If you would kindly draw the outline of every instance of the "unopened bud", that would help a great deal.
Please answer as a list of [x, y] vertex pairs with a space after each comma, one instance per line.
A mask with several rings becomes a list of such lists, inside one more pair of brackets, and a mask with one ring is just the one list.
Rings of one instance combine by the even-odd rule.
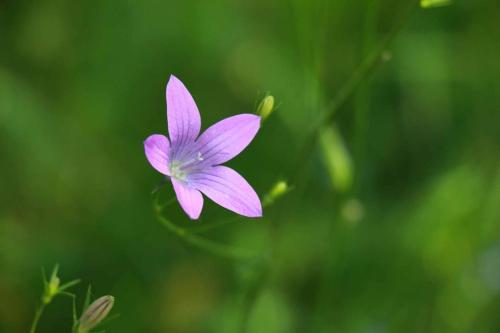
[[420, 0], [420, 6], [423, 8], [430, 8], [446, 6], [451, 4], [453, 2], [450, 0]]
[[114, 297], [107, 295], [108, 296], [103, 296], [94, 301], [85, 311], [82, 315], [79, 321], [78, 333], [87, 333], [102, 321], [108, 314], [112, 308], [114, 304]]
[[262, 121], [264, 121], [270, 116], [274, 109], [274, 97], [271, 95], [267, 95], [261, 102], [257, 110], [257, 114], [261, 117]]
[[265, 197], [264, 200], [263, 205], [268, 205], [274, 202], [274, 201], [282, 196], [287, 193], [290, 189], [288, 185], [285, 181], [278, 181], [271, 189]]
[[276, 199], [286, 193], [288, 186], [286, 182], [284, 181], [278, 181], [271, 190], [270, 192], [270, 196]]
[[56, 296], [59, 291], [60, 281], [59, 277], [57, 277], [57, 271], [55, 271], [52, 275], [50, 280], [46, 286], [45, 289], [42, 299], [43, 303], [48, 304], [50, 303], [54, 296]]
[[48, 288], [48, 290], [49, 294], [54, 295], [57, 293], [60, 284], [60, 280], [56, 275], [54, 278], [53, 277], [49, 283]]

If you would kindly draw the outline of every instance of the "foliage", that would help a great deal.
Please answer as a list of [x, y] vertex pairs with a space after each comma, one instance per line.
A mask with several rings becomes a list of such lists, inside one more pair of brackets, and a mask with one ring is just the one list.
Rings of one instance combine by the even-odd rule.
[[[0, 2], [0, 154], [0, 332], [28, 332], [40, 291], [38, 268], [60, 262], [66, 276], [85, 277], [100, 295], [110, 293], [120, 301], [115, 306], [122, 316], [108, 328], [109, 332], [457, 332], [500, 332], [498, 313], [500, 306], [500, 156], [500, 90], [497, 33], [500, 20], [499, 1], [456, 1], [444, 8], [423, 10], [420, 1], [325, 0], [185, 1], [128, 1], [124, 2], [38, 0]], [[238, 113], [254, 113], [271, 91], [273, 109], [251, 146], [229, 163], [249, 181], [266, 204], [263, 219], [247, 221], [206, 200], [200, 221], [189, 221], [176, 202], [166, 205], [175, 194], [167, 183], [151, 196], [150, 192], [164, 178], [152, 171], [143, 153], [143, 140], [151, 133], [166, 133], [164, 89], [169, 74], [180, 76], [195, 98], [205, 125]], [[36, 332], [68, 332], [73, 322], [68, 300], [56, 293], [64, 284], [48, 276], [43, 294], [49, 303]], [[287, 183], [285, 195], [273, 197], [274, 184], [282, 179]], [[75, 284], [70, 293], [83, 295], [86, 287]], [[347, 162], [339, 174], [338, 151]], [[342, 173], [344, 186], [331, 186]]]

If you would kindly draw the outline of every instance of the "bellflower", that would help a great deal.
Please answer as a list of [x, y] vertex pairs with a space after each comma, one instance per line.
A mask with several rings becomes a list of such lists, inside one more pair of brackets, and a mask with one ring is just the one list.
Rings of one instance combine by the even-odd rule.
[[260, 200], [256, 193], [246, 180], [234, 170], [228, 167], [220, 165], [236, 156], [252, 141], [260, 127], [260, 117], [252, 114], [240, 114], [221, 120], [207, 129], [200, 135], [201, 121], [199, 112], [195, 102], [189, 92], [181, 81], [172, 75], [167, 83], [166, 94], [168, 132], [170, 140], [165, 136], [160, 134], [153, 134], [144, 141], [145, 154], [150, 164], [159, 172], [167, 176], [171, 181], [178, 201], [185, 212], [192, 219], [198, 219], [203, 206], [203, 194], [221, 206], [244, 216], [251, 217], [262, 217], [262, 208]]

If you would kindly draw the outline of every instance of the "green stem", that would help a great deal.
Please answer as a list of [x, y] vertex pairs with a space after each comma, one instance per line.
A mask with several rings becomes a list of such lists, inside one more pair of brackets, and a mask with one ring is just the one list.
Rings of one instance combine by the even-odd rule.
[[161, 205], [158, 201], [158, 197], [156, 197], [154, 203], [155, 206], [157, 210], [161, 211], [166, 207], [170, 205], [176, 201], [176, 199], [175, 197], [162, 204]]
[[35, 333], [38, 323], [43, 312], [45, 308], [45, 304], [43, 303], [41, 303], [37, 308], [35, 312], [34, 318], [31, 326], [30, 333]]
[[409, 9], [405, 12], [401, 18], [385, 38], [381, 40], [372, 52], [368, 54], [355, 70], [350, 77], [340, 89], [336, 95], [324, 109], [317, 121], [314, 123], [299, 155], [299, 163], [296, 163], [297, 169], [294, 175], [294, 180], [298, 179], [303, 169], [304, 163], [313, 151], [312, 149], [316, 142], [317, 136], [322, 127], [332, 122], [337, 112], [353, 94], [359, 86], [373, 71], [377, 66], [383, 62], [383, 55], [391, 43], [401, 30], [409, 19], [414, 10], [418, 8], [418, 1], [413, 0]]
[[[355, 103], [354, 108], [354, 120], [353, 159], [356, 167], [355, 186], [355, 192], [359, 185], [362, 171], [364, 151], [366, 142], [366, 133], [368, 129], [368, 120], [370, 109], [371, 85], [371, 79], [367, 79], [358, 88], [354, 98]], [[378, 17], [379, 2], [371, 0], [364, 0], [365, 8], [365, 13], [362, 48], [362, 57], [365, 57], [369, 51], [373, 49], [375, 41], [377, 27]]]
[[238, 221], [240, 219], [239, 215], [234, 217], [222, 220], [208, 224], [206, 224], [190, 229], [191, 232], [196, 233], [202, 233], [216, 229], [225, 226], [234, 222]]
[[222, 257], [234, 259], [248, 259], [257, 258], [256, 254], [246, 250], [219, 243], [199, 236], [183, 228], [179, 227], [160, 214], [161, 210], [156, 207], [156, 215], [159, 222], [175, 235], [191, 245], [197, 248]]
[[[229, 218], [208, 224], [206, 224], [199, 226], [191, 228], [190, 229], [189, 231], [193, 233], [203, 233], [209, 231], [211, 231], [235, 222], [241, 219], [241, 215], [237, 215]], [[271, 206], [274, 202], [275, 201], [266, 201], [265, 198], [262, 202], [262, 206], [263, 208], [267, 208]], [[290, 187], [287, 191], [291, 191]], [[266, 196], [263, 197], [266, 198]]]

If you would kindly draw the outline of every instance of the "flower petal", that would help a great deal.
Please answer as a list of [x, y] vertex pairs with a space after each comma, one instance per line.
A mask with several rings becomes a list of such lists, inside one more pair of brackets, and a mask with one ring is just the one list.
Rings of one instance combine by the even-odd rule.
[[190, 187], [184, 183], [175, 179], [176, 178], [171, 178], [174, 190], [176, 194], [177, 199], [183, 209], [191, 219], [198, 219], [201, 213], [203, 205], [203, 199], [202, 195], [199, 191], [195, 189]]
[[169, 175], [170, 174], [168, 166], [169, 158], [170, 144], [168, 138], [162, 135], [157, 134], [153, 134], [148, 137], [144, 142], [144, 147], [146, 156], [149, 162], [156, 170], [165, 175]]
[[199, 157], [203, 164], [212, 166], [223, 163], [231, 159], [237, 155], [252, 141], [260, 127], [260, 117], [252, 114], [241, 114], [221, 120], [207, 129], [199, 138], [196, 143], [194, 154]]
[[262, 217], [262, 208], [260, 200], [257, 194], [245, 179], [233, 169], [225, 166], [214, 166], [206, 169], [200, 172], [190, 175], [189, 181], [192, 186], [200, 191], [212, 200], [223, 207], [235, 212], [241, 215], [249, 217]]
[[172, 147], [179, 147], [189, 142], [194, 142], [200, 132], [201, 122], [200, 115], [196, 104], [188, 90], [181, 81], [171, 74], [166, 89], [167, 116], [169, 137], [172, 143]]

